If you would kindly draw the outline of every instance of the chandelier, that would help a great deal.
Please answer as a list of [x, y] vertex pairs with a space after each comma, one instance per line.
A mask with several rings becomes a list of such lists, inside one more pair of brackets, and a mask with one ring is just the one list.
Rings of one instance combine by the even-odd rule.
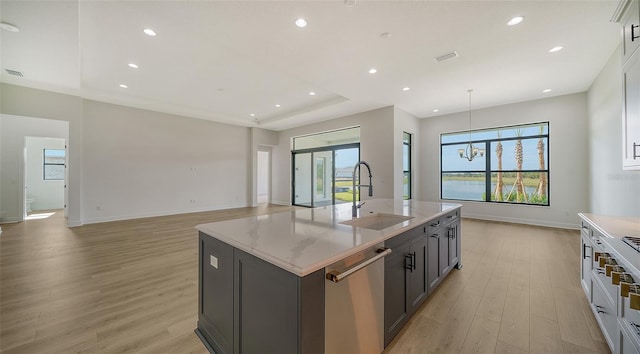
[[485, 150], [480, 148], [474, 147], [471, 141], [471, 95], [472, 89], [468, 89], [469, 99], [469, 141], [465, 148], [458, 149], [458, 151], [460, 158], [464, 158], [468, 160], [468, 161], [472, 161], [479, 153], [480, 157], [484, 156]]

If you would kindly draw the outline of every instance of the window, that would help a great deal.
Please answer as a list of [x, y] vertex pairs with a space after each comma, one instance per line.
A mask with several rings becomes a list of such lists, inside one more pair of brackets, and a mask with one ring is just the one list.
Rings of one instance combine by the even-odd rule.
[[64, 180], [65, 174], [65, 150], [59, 149], [44, 149], [43, 156], [43, 176], [44, 180]]
[[411, 191], [411, 149], [412, 137], [410, 133], [403, 132], [403, 195], [404, 199], [411, 199], [412, 196]]
[[[441, 199], [541, 205], [549, 206], [549, 122], [531, 124], [462, 132], [441, 134]], [[469, 144], [479, 151], [471, 161], [463, 156], [469, 152]]]

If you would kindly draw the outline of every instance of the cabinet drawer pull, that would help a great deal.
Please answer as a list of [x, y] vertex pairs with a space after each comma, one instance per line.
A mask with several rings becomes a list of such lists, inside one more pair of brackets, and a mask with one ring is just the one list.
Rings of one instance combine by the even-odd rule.
[[636, 332], [636, 334], [640, 336], [640, 325], [637, 324], [633, 322], [630, 322], [630, 325], [633, 327]]
[[438, 223], [433, 223], [429, 225], [432, 227], [436, 227], [440, 225], [440, 221], [436, 222]]
[[440, 235], [438, 234], [433, 234], [431, 235], [430, 236], [430, 237], [435, 238], [440, 238]]
[[635, 34], [635, 31], [640, 25], [633, 25], [632, 23], [631, 28], [631, 40], [632, 42], [639, 38], [640, 38], [640, 35]]
[[605, 312], [603, 307], [596, 305], [593, 306], [596, 308], [596, 312], [599, 314], [606, 314], [606, 312]]

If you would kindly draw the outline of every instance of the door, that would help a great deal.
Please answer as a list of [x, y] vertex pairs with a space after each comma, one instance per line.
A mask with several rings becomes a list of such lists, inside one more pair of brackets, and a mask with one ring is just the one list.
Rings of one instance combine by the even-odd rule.
[[[347, 144], [292, 152], [293, 162], [292, 200], [294, 205], [314, 207], [343, 203], [351, 203], [353, 199], [352, 184], [352, 177], [353, 169], [359, 160], [359, 144]], [[357, 193], [355, 198], [359, 201]]]
[[256, 204], [264, 204], [269, 203], [270, 199], [270, 151], [262, 150], [258, 150], [257, 153], [256, 196]]
[[312, 188], [311, 184], [312, 176], [311, 166], [312, 160], [312, 153], [297, 153], [292, 156], [294, 156], [293, 197], [293, 204], [312, 207]]
[[623, 67], [623, 149], [623, 169], [640, 169], [640, 50], [636, 50], [632, 56]]
[[385, 272], [384, 275], [385, 282], [384, 289], [384, 326], [385, 330], [384, 337], [384, 346], [386, 347], [409, 319], [410, 306], [407, 301], [408, 277], [408, 267], [410, 267], [410, 243], [407, 242], [397, 247], [388, 246], [394, 251], [385, 258], [384, 267]]
[[448, 245], [448, 250], [449, 254], [448, 259], [448, 267], [452, 267], [458, 264], [458, 254], [459, 254], [457, 238], [458, 238], [458, 223], [454, 222], [447, 227]]
[[409, 299], [408, 301], [411, 308], [410, 312], [414, 312], [422, 303], [426, 298], [428, 291], [428, 286], [426, 274], [427, 244], [427, 236], [418, 236], [411, 244], [410, 254], [412, 258], [412, 267], [408, 270], [409, 274], [409, 289], [408, 293]]
[[592, 285], [591, 281], [592, 259], [592, 248], [591, 243], [588, 236], [585, 236], [584, 232], [581, 232], [581, 284], [586, 295], [591, 303], [591, 291]]
[[440, 251], [440, 244], [441, 238], [440, 232], [438, 229], [437, 231], [431, 232], [428, 236], [428, 245], [427, 252], [428, 250], [427, 265], [427, 277], [429, 290], [429, 294], [431, 294], [439, 283], [441, 274], [440, 259], [441, 252]]
[[313, 191], [314, 195], [313, 202], [314, 207], [329, 205], [333, 205], [333, 196], [331, 192], [333, 187], [333, 151], [320, 151], [312, 153], [313, 159]]
[[[334, 185], [334, 196], [335, 204], [346, 203], [351, 203], [353, 200], [353, 196], [352, 187], [353, 183], [352, 178], [354, 166], [359, 162], [359, 147], [339, 149], [335, 150], [335, 169], [334, 174], [335, 178]], [[356, 180], [356, 185], [360, 182]]]

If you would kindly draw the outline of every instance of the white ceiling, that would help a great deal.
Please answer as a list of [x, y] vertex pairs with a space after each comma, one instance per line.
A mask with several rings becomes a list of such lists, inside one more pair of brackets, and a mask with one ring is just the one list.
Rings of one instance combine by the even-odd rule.
[[[619, 43], [619, 25], [609, 21], [618, 1], [358, 1], [350, 8], [341, 1], [20, 1], [2, 0], [0, 10], [1, 20], [19, 27], [19, 33], [0, 31], [2, 68], [21, 71], [25, 77], [10, 76], [2, 69], [1, 82], [78, 95], [91, 99], [215, 121], [280, 130], [386, 106], [395, 105], [420, 118], [468, 110], [467, 89], [473, 88], [472, 107], [477, 108], [586, 91]], [[459, 53], [459, 57], [438, 63], [433, 58], [454, 50]], [[517, 14], [526, 18], [520, 25], [508, 27], [505, 23]], [[306, 28], [295, 27], [294, 20], [303, 16], [309, 23]], [[159, 34], [151, 38], [141, 31], [148, 26]], [[553, 46], [565, 46], [561, 52], [547, 53]], [[138, 70], [127, 67], [130, 61], [139, 64]], [[377, 67], [377, 74], [368, 74], [369, 67]]]

